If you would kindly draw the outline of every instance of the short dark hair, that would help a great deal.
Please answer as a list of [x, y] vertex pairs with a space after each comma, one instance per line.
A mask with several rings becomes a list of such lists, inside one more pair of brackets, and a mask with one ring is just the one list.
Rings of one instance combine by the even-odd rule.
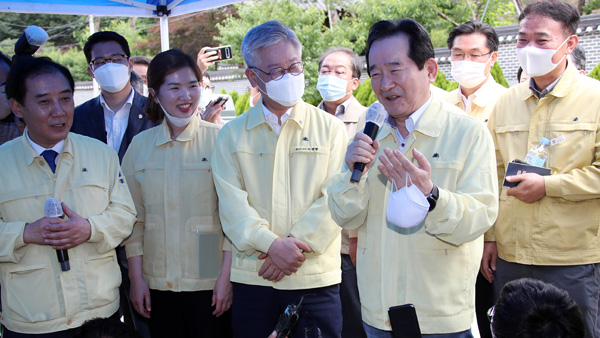
[[536, 1], [526, 6], [519, 16], [519, 23], [528, 16], [531, 15], [539, 15], [548, 17], [562, 24], [565, 31], [566, 35], [572, 35], [576, 33], [580, 20], [580, 16], [578, 10], [572, 5], [566, 2], [559, 0], [546, 0], [542, 1]]
[[127, 41], [124, 37], [117, 33], [112, 31], [104, 31], [100, 32], [97, 32], [91, 35], [87, 40], [83, 49], [88, 65], [91, 61], [91, 51], [94, 45], [98, 43], [105, 42], [113, 41], [118, 43], [121, 47], [126, 56], [129, 58], [131, 55], [130, 49]]
[[502, 289], [494, 309], [494, 314], [492, 324], [492, 329], [496, 338], [537, 338], [542, 337], [565, 338], [584, 338], [584, 327], [583, 318], [578, 306], [566, 291], [548, 283], [539, 280], [524, 278], [509, 282]]
[[152, 59], [152, 58], [145, 56], [133, 56], [129, 58], [136, 64], [144, 65], [149, 66]]
[[422, 70], [427, 60], [435, 56], [433, 46], [429, 35], [424, 27], [419, 23], [412, 19], [402, 19], [398, 20], [385, 20], [375, 23], [371, 28], [368, 37], [366, 47], [366, 53], [367, 71], [370, 76], [369, 63], [369, 59], [370, 49], [375, 41], [403, 34], [407, 36], [409, 44], [409, 50], [406, 52], [410, 59], [414, 61], [420, 70]]
[[572, 60], [575, 66], [578, 70], [582, 70], [585, 71], [586, 69], [586, 57], [584, 48], [580, 45], [578, 44], [574, 49], [571, 55]]
[[139, 334], [124, 323], [123, 323], [116, 319], [108, 318], [95, 318], [86, 321], [76, 332], [73, 338], [142, 338]]
[[211, 80], [210, 74], [208, 72], [204, 72], [203, 75], [203, 77], [209, 79], [207, 80]]
[[165, 79], [165, 77], [180, 69], [188, 67], [192, 69], [198, 81], [202, 81], [202, 74], [195, 61], [188, 55], [178, 49], [170, 49], [155, 56], [150, 64], [147, 74], [148, 87], [154, 90], [155, 93], [150, 92], [145, 110], [146, 114], [150, 120], [155, 122], [163, 119], [164, 113], [159, 104], [155, 102], [155, 95], [158, 95], [159, 90]]
[[352, 74], [353, 78], [360, 78], [361, 74], [362, 63], [360, 59], [356, 53], [352, 49], [344, 47], [336, 46], [337, 47], [332, 47], [327, 50], [321, 54], [318, 60], [318, 68], [320, 72], [324, 59], [328, 56], [333, 53], [340, 52], [346, 53], [350, 57], [351, 63]]
[[53, 61], [47, 57], [29, 57], [21, 59], [12, 65], [6, 81], [6, 94], [8, 99], [14, 98], [19, 103], [23, 106], [27, 90], [26, 83], [28, 79], [44, 74], [58, 73], [63, 75], [67, 81], [72, 92], [74, 92], [74, 80], [69, 70], [65, 67]]
[[449, 49], [453, 48], [454, 41], [457, 36], [467, 34], [481, 34], [485, 36], [487, 40], [487, 45], [488, 49], [492, 52], [498, 51], [499, 39], [497, 34], [493, 27], [488, 24], [477, 21], [469, 21], [455, 28], [451, 31], [447, 40], [447, 45]]
[[139, 93], [143, 93], [143, 88], [144, 82], [140, 75], [134, 71], [132, 71], [130, 75], [130, 83], [134, 90]]

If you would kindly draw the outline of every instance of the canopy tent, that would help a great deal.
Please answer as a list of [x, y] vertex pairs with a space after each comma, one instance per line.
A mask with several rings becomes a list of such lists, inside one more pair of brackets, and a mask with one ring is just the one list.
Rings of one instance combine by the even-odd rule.
[[241, 0], [0, 0], [0, 12], [11, 12], [45, 14], [59, 14], [82, 15], [105, 16], [148, 17], [159, 17], [161, 30], [161, 48], [163, 51], [169, 49], [168, 23], [168, 16], [177, 16], [223, 6], [240, 1]]

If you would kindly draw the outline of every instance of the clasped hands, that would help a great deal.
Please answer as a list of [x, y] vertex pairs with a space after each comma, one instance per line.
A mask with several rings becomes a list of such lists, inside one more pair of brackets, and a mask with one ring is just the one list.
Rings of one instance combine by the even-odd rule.
[[88, 220], [73, 211], [64, 204], [66, 203], [61, 203], [64, 213], [68, 218], [68, 220], [57, 217], [45, 217], [26, 225], [23, 234], [23, 239], [26, 244], [51, 245], [55, 250], [69, 249], [77, 246], [89, 240], [91, 236], [91, 226]]
[[304, 252], [311, 252], [312, 250], [306, 243], [294, 237], [289, 237], [285, 238], [277, 238], [270, 246], [267, 253], [263, 253], [258, 256], [258, 259], [263, 259], [265, 260], [258, 273], [258, 275], [270, 281], [279, 281], [286, 275], [290, 275], [298, 270], [305, 260]]

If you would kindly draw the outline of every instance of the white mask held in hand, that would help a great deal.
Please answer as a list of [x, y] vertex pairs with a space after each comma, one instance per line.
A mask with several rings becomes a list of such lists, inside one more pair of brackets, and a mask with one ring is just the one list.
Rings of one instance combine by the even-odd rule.
[[346, 91], [348, 82], [353, 80], [348, 81], [332, 75], [323, 75], [318, 78], [317, 88], [323, 100], [329, 102], [333, 102], [339, 100], [348, 94], [349, 92]]
[[484, 82], [486, 78], [485, 69], [492, 58], [491, 56], [487, 63], [476, 62], [472, 61], [451, 61], [452, 68], [451, 73], [453, 79], [459, 83], [461, 87], [469, 89], [477, 86]]
[[185, 118], [181, 118], [170, 115], [167, 111], [162, 105], [157, 98], [156, 100], [161, 107], [164, 113], [166, 118], [175, 126], [179, 128], [181, 128], [187, 126], [192, 119], [193, 117], [194, 119], [196, 109], [191, 109], [192, 112], [190, 116]]
[[557, 63], [555, 64], [551, 61], [554, 55], [564, 44], [570, 37], [569, 37], [556, 49], [543, 49], [531, 46], [527, 46], [523, 48], [517, 48], [517, 54], [519, 63], [523, 69], [523, 71], [533, 77], [546, 75], [555, 69], [562, 61], [566, 55]]
[[122, 90], [127, 84], [130, 78], [129, 67], [125, 65], [111, 62], [104, 65], [94, 70], [94, 76], [100, 87], [104, 90], [110, 93], [116, 93]]
[[[304, 80], [304, 74], [294, 75], [287, 73], [279, 80], [272, 80], [266, 83], [255, 73], [258, 79], [266, 85], [266, 92], [262, 93], [275, 101], [284, 107], [291, 107], [298, 103], [304, 93], [304, 89], [305, 85]], [[259, 86], [258, 89], [262, 92]]]
[[[406, 185], [399, 190], [393, 191], [390, 194], [387, 207], [387, 220], [391, 223], [401, 228], [411, 228], [420, 224], [425, 218], [429, 210], [429, 203], [425, 195], [419, 190], [417, 186], [413, 184], [409, 174], [407, 172]], [[395, 182], [392, 180], [392, 190], [395, 189]], [[410, 180], [411, 185], [409, 187], [407, 182]]]

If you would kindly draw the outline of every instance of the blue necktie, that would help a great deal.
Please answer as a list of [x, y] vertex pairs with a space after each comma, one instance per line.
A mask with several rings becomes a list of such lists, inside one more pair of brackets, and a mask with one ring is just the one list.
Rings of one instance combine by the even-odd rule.
[[56, 157], [58, 154], [56, 151], [52, 150], [46, 150], [44, 151], [43, 151], [41, 155], [42, 155], [48, 164], [53, 173], [55, 173], [56, 164], [55, 161]]

